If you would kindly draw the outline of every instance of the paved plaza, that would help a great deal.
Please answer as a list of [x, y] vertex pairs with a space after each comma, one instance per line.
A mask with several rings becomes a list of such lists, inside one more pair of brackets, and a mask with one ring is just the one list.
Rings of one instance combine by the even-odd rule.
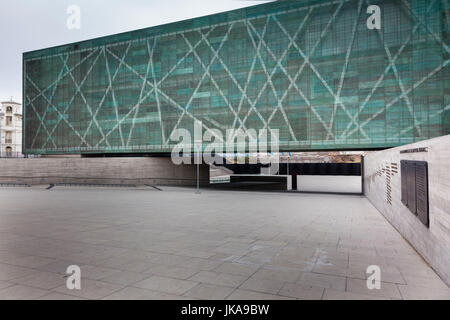
[[[46, 191], [44, 186], [28, 188], [0, 188], [0, 299], [272, 299], [450, 299], [450, 289], [403, 238], [363, 196], [207, 190], [198, 195], [190, 188], [161, 187], [162, 191], [149, 187], [129, 188], [58, 187]], [[81, 290], [67, 290], [65, 269], [70, 265], [78, 265], [81, 269]], [[366, 271], [369, 264], [381, 267], [381, 290], [368, 290], [366, 283]]]

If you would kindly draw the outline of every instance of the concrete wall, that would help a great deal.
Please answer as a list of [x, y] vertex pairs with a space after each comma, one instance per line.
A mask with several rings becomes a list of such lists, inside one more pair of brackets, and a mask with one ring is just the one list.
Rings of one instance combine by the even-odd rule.
[[[93, 184], [130, 184], [141, 185], [145, 184], [160, 185], [196, 185], [196, 165], [181, 165], [177, 166], [172, 163], [171, 158], [37, 158], [35, 159], [0, 159], [0, 183], [14, 183], [35, 185], [40, 184], [72, 183]], [[200, 165], [200, 177], [202, 186], [209, 184], [209, 165]]]
[[[450, 286], [450, 135], [445, 136], [409, 145], [367, 154], [364, 160], [364, 182], [365, 194], [371, 202], [388, 220], [412, 245], [443, 279]], [[429, 214], [430, 224], [429, 229], [420, 222], [401, 201], [401, 183], [400, 160], [415, 160], [428, 162], [429, 206]], [[405, 153], [399, 151], [427, 147], [427, 152]]]
[[361, 176], [323, 176], [297, 175], [297, 190], [305, 192], [322, 192], [345, 193], [351, 193], [362, 194], [362, 182]]

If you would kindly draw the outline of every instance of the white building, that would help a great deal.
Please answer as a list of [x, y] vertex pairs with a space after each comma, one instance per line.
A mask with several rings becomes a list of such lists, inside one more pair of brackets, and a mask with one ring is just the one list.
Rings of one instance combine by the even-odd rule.
[[22, 157], [22, 105], [18, 103], [11, 101], [6, 102], [0, 102], [0, 157]]

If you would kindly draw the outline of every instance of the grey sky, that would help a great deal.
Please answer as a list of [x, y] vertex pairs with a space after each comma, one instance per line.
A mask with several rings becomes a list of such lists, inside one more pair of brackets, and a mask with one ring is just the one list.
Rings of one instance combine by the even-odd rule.
[[[0, 17], [0, 101], [9, 100], [12, 96], [15, 101], [21, 102], [22, 96], [22, 53], [24, 52], [53, 46], [157, 25], [254, 5], [268, 1], [211, 0], [68, 0], [0, 0]], [[68, 5], [78, 5], [81, 9], [81, 30], [70, 30], [65, 26], [68, 16], [66, 12]]]

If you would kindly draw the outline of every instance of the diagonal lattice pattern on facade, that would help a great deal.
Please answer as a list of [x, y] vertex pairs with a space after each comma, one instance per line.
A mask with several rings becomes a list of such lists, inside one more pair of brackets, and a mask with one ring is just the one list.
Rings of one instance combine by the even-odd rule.
[[[362, 0], [316, 1], [281, 1], [190, 20], [33, 52], [24, 53], [24, 149], [25, 153], [152, 152], [167, 152], [175, 142], [169, 139], [175, 128], [193, 129], [193, 120], [201, 120], [204, 129], [218, 129], [224, 133], [228, 129], [279, 129], [281, 150], [368, 148], [396, 146], [450, 133], [450, 0], [414, 0], [370, 1]], [[369, 15], [365, 12], [370, 4], [376, 4], [381, 8], [382, 30], [368, 30], [366, 22]]]

